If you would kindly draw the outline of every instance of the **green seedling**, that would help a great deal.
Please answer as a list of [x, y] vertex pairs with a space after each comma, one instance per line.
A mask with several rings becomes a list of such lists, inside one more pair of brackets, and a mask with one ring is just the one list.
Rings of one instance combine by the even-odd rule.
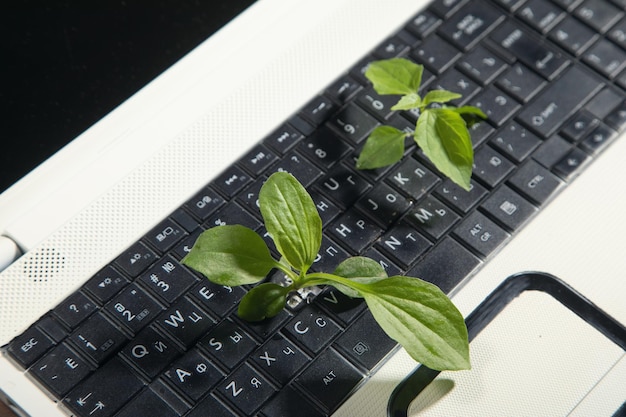
[[[182, 262], [206, 276], [212, 282], [227, 286], [252, 285], [238, 305], [238, 315], [249, 322], [269, 319], [279, 313], [285, 306], [290, 293], [311, 286], [331, 285], [349, 297], [363, 298], [377, 322], [388, 335], [402, 345], [413, 359], [435, 370], [457, 370], [470, 368], [468, 336], [463, 317], [451, 301], [437, 286], [417, 278], [402, 276], [388, 277], [380, 263], [365, 257], [352, 257], [345, 260], [332, 272], [311, 271], [322, 242], [322, 223], [313, 200], [301, 184], [290, 173], [278, 172], [270, 176], [261, 189], [259, 195], [259, 207], [267, 230], [281, 258], [275, 259], [263, 238], [252, 230], [240, 225], [227, 225], [214, 227], [203, 232]], [[282, 271], [292, 282], [285, 286], [265, 281], [270, 272], [275, 269]]]
[[405, 148], [405, 137], [412, 136], [417, 144], [438, 170], [464, 189], [469, 191], [473, 162], [473, 150], [467, 123], [486, 116], [479, 108], [471, 106], [453, 107], [445, 103], [461, 98], [460, 94], [444, 90], [431, 90], [422, 98], [418, 93], [422, 80], [423, 66], [403, 58], [396, 58], [370, 63], [364, 75], [371, 81], [376, 92], [382, 95], [399, 95], [400, 99], [390, 110], [420, 110], [414, 131], [409, 133], [391, 126], [383, 125], [375, 128], [367, 139], [356, 164], [358, 169], [375, 169], [395, 163], [403, 157]]

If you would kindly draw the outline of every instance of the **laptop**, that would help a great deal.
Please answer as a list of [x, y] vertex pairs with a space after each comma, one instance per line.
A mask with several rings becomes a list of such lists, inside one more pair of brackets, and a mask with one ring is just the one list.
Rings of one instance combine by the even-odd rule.
[[[148, 84], [0, 194], [0, 225], [6, 266], [0, 275], [0, 391], [3, 402], [19, 415], [41, 416], [212, 415], [309, 415], [313, 416], [452, 415], [556, 415], [624, 415], [626, 363], [621, 335], [626, 323], [624, 238], [626, 201], [619, 181], [626, 177], [626, 144], [621, 137], [625, 117], [626, 7], [622, 1], [535, 1], [479, 0], [390, 2], [343, 0], [307, 2], [257, 0]], [[174, 267], [200, 228], [235, 221], [259, 221], [245, 198], [268, 172], [285, 167], [303, 176], [319, 207], [333, 208], [324, 214], [326, 237], [320, 258], [329, 265], [350, 254], [367, 253], [393, 273], [412, 274], [439, 284], [469, 321], [473, 370], [422, 377], [425, 370], [375, 326], [366, 308], [325, 289], [297, 296], [281, 315], [258, 328], [235, 317], [235, 303], [246, 289], [217, 288], [191, 274], [188, 291], [171, 300], [159, 295], [145, 277], [159, 263]], [[411, 123], [411, 114], [380, 114], [382, 99], [369, 89], [361, 71], [372, 59], [396, 54], [414, 59], [427, 67], [429, 88], [461, 89], [468, 104], [482, 107], [490, 118], [471, 129], [476, 155], [472, 193], [460, 193], [413, 148], [398, 165], [379, 173], [352, 172], [354, 154], [363, 143], [339, 128], [356, 113], [375, 122]], [[359, 204], [381, 191], [407, 203], [387, 229]], [[380, 228], [370, 243], [358, 250], [336, 230], [355, 213]], [[339, 159], [325, 167], [310, 150], [329, 143], [313, 141], [317, 129], [329, 129], [344, 147]], [[351, 173], [364, 189], [350, 204], [323, 184], [337, 177], [336, 169]], [[211, 323], [191, 340], [167, 323], [182, 310]], [[502, 291], [502, 284], [530, 276], [560, 283], [548, 290], [539, 285], [527, 291]], [[149, 239], [164, 230], [164, 221], [182, 232], [172, 250], [161, 251]], [[248, 162], [260, 149], [276, 157], [263, 173], [253, 173]], [[136, 329], [121, 320], [138, 308], [156, 319]], [[425, 252], [401, 251], [395, 242], [410, 234], [429, 248]], [[123, 266], [143, 258], [140, 247], [158, 256], [134, 276]], [[320, 339], [310, 340], [298, 332], [307, 318], [320, 329]], [[328, 102], [337, 110], [316, 121], [313, 109]], [[281, 375], [271, 365], [281, 352], [288, 356]], [[453, 215], [445, 226], [432, 221], [443, 212]], [[144, 305], [124, 303], [142, 293]], [[202, 294], [213, 294], [219, 305], [203, 300]], [[344, 85], [352, 91], [348, 99], [338, 93]], [[399, 392], [409, 405], [397, 409]], [[573, 293], [573, 304], [558, 295]], [[202, 210], [216, 200], [220, 206]], [[246, 354], [222, 356], [225, 351]]]

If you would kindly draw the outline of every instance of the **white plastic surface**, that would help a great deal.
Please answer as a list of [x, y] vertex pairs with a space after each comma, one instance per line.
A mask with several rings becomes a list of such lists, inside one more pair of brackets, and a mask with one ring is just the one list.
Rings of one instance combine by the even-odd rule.
[[[250, 10], [90, 130], [24, 182], [0, 196], [0, 219], [11, 237], [31, 250], [0, 275], [0, 345], [7, 342], [145, 232], [152, 224], [180, 204], [313, 96], [355, 61], [426, 2], [409, 0], [318, 0], [314, 1], [260, 0]], [[622, 254], [626, 244], [626, 195], [622, 190], [626, 178], [626, 142], [620, 138], [610, 151], [601, 157], [506, 248], [453, 298], [466, 315], [507, 276], [525, 270], [545, 271], [560, 277], [623, 323], [626, 319], [626, 257]], [[385, 415], [388, 396], [394, 388], [416, 365], [403, 351], [398, 352], [335, 415], [377, 417]], [[64, 415], [5, 358], [0, 358], [0, 388], [25, 407], [34, 416]], [[614, 178], [613, 184], [599, 186], [605, 177]], [[128, 169], [143, 154], [140, 166], [134, 170]], [[51, 173], [60, 173], [60, 179], [52, 179]]]

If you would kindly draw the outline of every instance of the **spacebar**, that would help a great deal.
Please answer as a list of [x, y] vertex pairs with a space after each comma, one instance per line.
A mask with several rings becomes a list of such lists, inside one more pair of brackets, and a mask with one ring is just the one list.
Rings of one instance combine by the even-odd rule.
[[560, 78], [555, 81], [547, 88], [518, 116], [518, 120], [545, 138], [552, 134], [566, 119], [583, 105], [602, 88], [603, 83], [577, 67], [572, 67]]

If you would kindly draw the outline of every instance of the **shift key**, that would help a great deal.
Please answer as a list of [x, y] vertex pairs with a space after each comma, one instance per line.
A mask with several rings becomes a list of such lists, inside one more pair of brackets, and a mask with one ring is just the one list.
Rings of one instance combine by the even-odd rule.
[[556, 131], [565, 120], [582, 106], [602, 88], [603, 84], [586, 72], [577, 67], [572, 67], [540, 94], [518, 117], [521, 122], [541, 135], [546, 138]]

